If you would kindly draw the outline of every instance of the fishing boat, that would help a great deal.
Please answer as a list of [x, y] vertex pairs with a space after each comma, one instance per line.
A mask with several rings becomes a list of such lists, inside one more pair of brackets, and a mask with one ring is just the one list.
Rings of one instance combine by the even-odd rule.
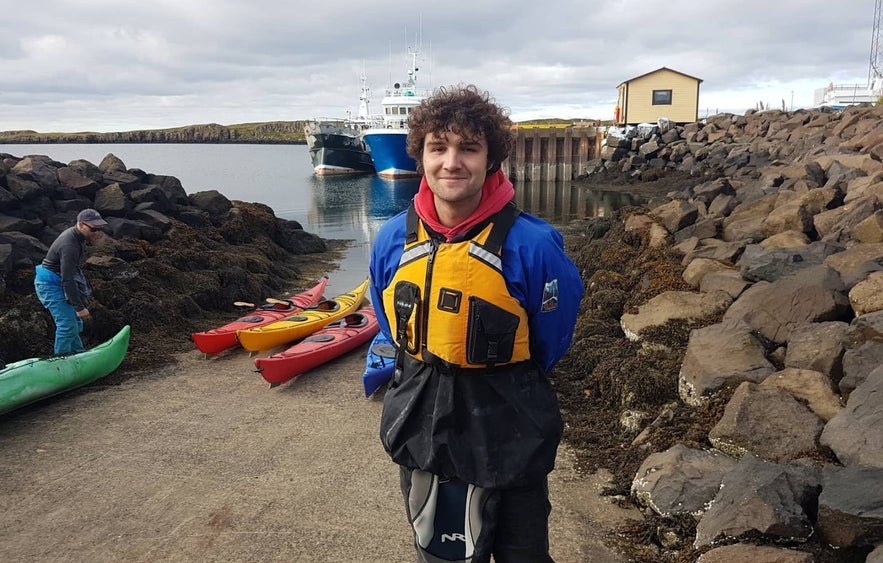
[[362, 137], [363, 131], [379, 123], [378, 119], [370, 115], [369, 105], [370, 91], [363, 73], [358, 115], [354, 119], [349, 115], [341, 119], [325, 118], [312, 120], [305, 125], [304, 131], [315, 176], [349, 175], [375, 172], [372, 158]]
[[118, 368], [127, 353], [130, 337], [130, 326], [126, 325], [111, 339], [93, 348], [78, 353], [44, 358], [31, 358], [8, 364], [0, 372], [0, 415], [37, 401], [90, 383], [109, 374]]
[[367, 342], [380, 330], [373, 307], [362, 308], [328, 324], [304, 339], [283, 351], [264, 358], [257, 358], [254, 362], [256, 370], [273, 388], [346, 353]]
[[374, 173], [375, 169], [372, 158], [361, 136], [361, 132], [351, 121], [345, 120], [327, 120], [310, 121], [303, 127], [315, 176], [336, 176]]
[[[256, 309], [248, 314], [220, 327], [206, 331], [191, 334], [191, 338], [199, 350], [206, 354], [216, 354], [238, 345], [236, 331], [263, 326], [301, 311], [320, 302], [328, 282], [328, 277], [323, 277], [316, 285], [307, 290], [291, 296], [283, 300], [275, 300]], [[252, 304], [242, 304], [247, 306]]]
[[369, 347], [366, 356], [366, 367], [362, 377], [365, 396], [369, 397], [381, 386], [392, 378], [394, 372], [395, 360], [395, 347], [383, 332], [377, 332]]
[[324, 300], [298, 313], [270, 323], [261, 327], [246, 329], [237, 331], [237, 338], [242, 347], [253, 352], [268, 350], [306, 337], [329, 323], [344, 317], [358, 309], [365, 298], [369, 282], [367, 280], [351, 291], [328, 300]]
[[412, 110], [431, 94], [429, 89], [418, 88], [417, 81], [419, 47], [408, 50], [411, 60], [411, 67], [406, 81], [402, 84], [397, 82], [387, 89], [381, 103], [383, 112], [381, 126], [368, 129], [363, 132], [362, 136], [370, 152], [377, 175], [383, 178], [392, 179], [418, 177], [417, 162], [406, 153], [406, 142], [408, 130], [408, 117]]

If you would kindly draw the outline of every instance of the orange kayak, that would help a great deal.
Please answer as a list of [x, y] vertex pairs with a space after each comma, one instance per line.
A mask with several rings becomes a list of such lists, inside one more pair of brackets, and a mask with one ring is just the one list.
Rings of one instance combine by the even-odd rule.
[[369, 283], [367, 279], [352, 291], [339, 295], [332, 299], [321, 301], [315, 305], [295, 314], [257, 328], [251, 328], [237, 331], [237, 338], [242, 347], [250, 351], [259, 351], [268, 350], [306, 337], [328, 324], [358, 310], [366, 295]]
[[371, 340], [380, 331], [373, 307], [369, 306], [347, 315], [331, 323], [283, 351], [264, 358], [257, 358], [254, 363], [257, 370], [273, 388], [346, 353]]
[[267, 304], [236, 320], [223, 326], [206, 331], [193, 333], [191, 338], [199, 350], [207, 354], [214, 354], [236, 346], [238, 342], [236, 337], [237, 331], [252, 328], [263, 326], [301, 311], [320, 302], [329, 280], [327, 276], [321, 279], [314, 287], [285, 299], [286, 303]]

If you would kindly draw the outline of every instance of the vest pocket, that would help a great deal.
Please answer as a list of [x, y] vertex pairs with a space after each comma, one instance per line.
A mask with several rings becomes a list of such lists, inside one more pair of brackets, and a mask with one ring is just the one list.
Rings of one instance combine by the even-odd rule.
[[420, 288], [413, 282], [401, 281], [396, 284], [394, 291], [394, 311], [396, 323], [394, 337], [397, 345], [411, 354], [416, 354], [419, 349], [420, 336], [419, 332]]
[[516, 334], [519, 324], [519, 317], [487, 301], [474, 296], [469, 298], [469, 309], [467, 329], [467, 361], [471, 364], [483, 364], [490, 365], [509, 362], [513, 354]]

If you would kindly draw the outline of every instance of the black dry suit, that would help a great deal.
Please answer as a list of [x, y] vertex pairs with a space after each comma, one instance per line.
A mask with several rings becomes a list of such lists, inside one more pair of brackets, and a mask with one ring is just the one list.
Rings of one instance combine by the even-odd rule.
[[552, 470], [563, 427], [555, 392], [546, 375], [530, 358], [527, 315], [522, 305], [509, 294], [502, 273], [501, 248], [519, 212], [511, 204], [457, 240], [447, 242], [419, 220], [412, 205], [408, 213], [404, 254], [394, 278], [383, 293], [384, 310], [398, 350], [396, 374], [385, 395], [381, 424], [381, 441], [392, 459], [399, 465], [484, 488], [503, 489], [539, 483]]

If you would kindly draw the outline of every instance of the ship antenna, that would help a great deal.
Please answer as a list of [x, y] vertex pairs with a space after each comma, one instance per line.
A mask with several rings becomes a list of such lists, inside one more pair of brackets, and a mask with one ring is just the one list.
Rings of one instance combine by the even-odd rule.
[[391, 87], [392, 83], [392, 50], [391, 41], [389, 41], [388, 46], [388, 77], [387, 88]]

